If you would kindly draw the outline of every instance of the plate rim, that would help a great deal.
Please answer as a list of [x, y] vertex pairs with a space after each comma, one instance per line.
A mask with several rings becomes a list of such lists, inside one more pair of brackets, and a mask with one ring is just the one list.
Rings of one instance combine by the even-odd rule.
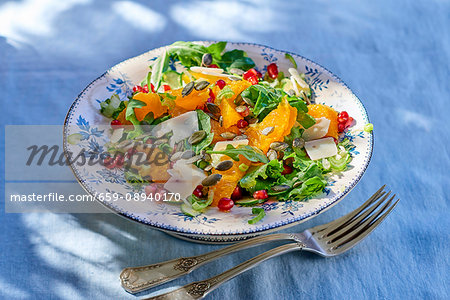
[[[71, 170], [77, 181], [87, 193], [94, 197], [95, 200], [114, 213], [129, 220], [161, 230], [170, 232], [176, 235], [183, 234], [204, 236], [207, 240], [210, 237], [222, 237], [226, 236], [231, 238], [240, 236], [253, 234], [257, 235], [262, 234], [268, 231], [275, 231], [301, 223], [318, 215], [337, 204], [346, 197], [359, 182], [364, 175], [372, 159], [374, 144], [374, 136], [373, 132], [369, 136], [369, 145], [370, 149], [364, 166], [361, 172], [342, 193], [333, 201], [325, 205], [321, 206], [317, 209], [293, 219], [288, 219], [283, 222], [277, 222], [267, 226], [260, 228], [246, 230], [245, 228], [241, 232], [219, 233], [215, 233], [197, 232], [183, 229], [176, 226], [162, 224], [158, 222], [152, 223], [142, 219], [109, 203], [103, 202], [96, 197], [79, 177], [73, 168], [73, 166], [69, 164]], [[101, 79], [112, 70], [118, 68], [122, 65], [147, 54], [152, 51], [157, 51], [170, 45], [165, 45], [160, 47], [151, 49], [139, 55], [124, 60], [109, 68], [86, 86], [77, 96], [69, 108], [64, 120], [63, 131], [63, 150], [64, 154], [68, 159], [67, 138], [67, 132], [68, 120], [76, 106], [81, 100], [82, 95], [93, 86], [97, 81]], [[227, 44], [240, 45], [255, 46], [262, 49], [269, 49], [278, 53], [294, 55], [325, 70], [331, 78], [348, 89], [355, 98], [361, 107], [363, 112], [363, 117], [370, 123], [369, 115], [366, 108], [363, 103], [350, 87], [339, 77], [329, 70], [316, 62], [299, 54], [289, 51], [277, 49], [272, 47], [256, 43], [227, 41]], [[191, 41], [197, 43], [213, 43], [218, 42], [211, 40]]]

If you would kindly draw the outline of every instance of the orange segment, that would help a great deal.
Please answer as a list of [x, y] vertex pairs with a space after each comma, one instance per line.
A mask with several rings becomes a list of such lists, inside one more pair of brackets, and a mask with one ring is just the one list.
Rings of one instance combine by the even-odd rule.
[[179, 88], [181, 89], [172, 90], [169, 92], [171, 95], [176, 97], [175, 102], [176, 106], [177, 106], [184, 109], [188, 111], [191, 111], [203, 106], [206, 102], [209, 97], [209, 91], [210, 90], [206, 89], [199, 91], [193, 89], [189, 95], [183, 97], [181, 93], [183, 88]]
[[232, 126], [228, 128], [223, 128], [225, 127], [220, 126], [219, 122], [215, 121], [216, 120], [211, 120], [211, 129], [214, 134], [214, 137], [212, 143], [215, 143], [220, 141], [224, 141], [227, 140], [223, 138], [219, 135], [225, 132], [231, 132], [236, 134], [237, 135], [241, 134], [240, 133], [239, 128], [238, 130], [237, 126]]
[[217, 80], [221, 79], [225, 81], [228, 85], [232, 81], [226, 77], [210, 75], [190, 71], [190, 73], [195, 79], [199, 79], [201, 78], [206, 80], [212, 84], [214, 84]]
[[328, 137], [333, 137], [337, 139], [338, 137], [338, 123], [337, 119], [338, 117], [338, 113], [332, 108], [326, 105], [322, 104], [311, 104], [313, 105], [308, 105], [308, 114], [312, 116], [317, 119], [323, 117], [324, 117], [330, 120], [330, 125], [328, 131], [326, 135]]
[[[215, 169], [213, 169], [212, 173], [217, 173], [222, 175], [221, 180], [214, 186], [209, 190], [214, 192], [213, 203], [210, 205], [216, 207], [220, 199], [225, 197], [229, 199], [240, 179], [244, 176], [246, 172], [239, 169], [239, 166], [242, 164], [250, 165], [250, 161], [248, 161], [244, 156], [239, 156], [240, 160], [238, 161], [233, 161], [233, 166], [229, 169], [225, 171], [218, 171]], [[224, 155], [221, 160], [226, 160], [230, 159], [229, 157]]]
[[141, 122], [149, 112], [153, 112], [154, 118], [158, 118], [168, 111], [167, 107], [162, 105], [159, 94], [153, 93], [138, 93], [132, 98], [146, 103], [146, 106], [139, 108], [135, 108], [135, 112], [136, 118]]
[[[283, 99], [276, 109], [272, 110], [261, 122], [254, 126], [252, 126], [246, 131], [249, 141], [249, 145], [254, 146], [260, 149], [266, 154], [272, 142], [279, 141], [283, 141], [284, 137], [289, 134], [295, 122], [297, 115], [297, 110], [289, 105], [286, 99]], [[264, 130], [269, 127], [273, 127], [273, 131], [266, 135], [263, 134]]]
[[232, 99], [223, 99], [220, 103], [221, 114], [223, 118], [223, 126], [224, 128], [228, 128], [232, 126], [237, 124], [237, 122], [243, 118], [235, 109], [236, 107]]
[[126, 106], [119, 114], [117, 118], [121, 123], [121, 124], [126, 125], [132, 125], [132, 123], [130, 121], [126, 120]]

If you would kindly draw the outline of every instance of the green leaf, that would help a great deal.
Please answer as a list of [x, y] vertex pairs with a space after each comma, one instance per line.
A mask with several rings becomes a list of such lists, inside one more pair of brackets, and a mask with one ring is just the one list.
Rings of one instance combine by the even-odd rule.
[[307, 129], [314, 125], [316, 122], [315, 118], [308, 114], [302, 111], [298, 111], [297, 115], [297, 119], [298, 123], [302, 125], [305, 129]]
[[[156, 59], [154, 64], [152, 67], [151, 78], [150, 82], [154, 85], [155, 91], [157, 91], [161, 83], [163, 74], [168, 68], [169, 66], [169, 57], [166, 50], [164, 50], [164, 52]], [[148, 86], [150, 90], [150, 85], [148, 85]]]
[[267, 164], [266, 164], [250, 169], [250, 171], [240, 180], [240, 184], [242, 188], [248, 189], [256, 185], [256, 180], [259, 176], [260, 177], [264, 179], [267, 179], [266, 168], [267, 170]]
[[251, 58], [247, 57], [245, 52], [244, 51], [235, 49], [224, 53], [219, 64], [222, 68], [228, 70], [232, 68], [237, 68], [246, 71], [254, 67], [256, 65], [255, 64]]
[[247, 145], [240, 145], [236, 148], [235, 148], [230, 144], [228, 144], [225, 150], [220, 151], [216, 151], [208, 150], [207, 153], [212, 154], [223, 154], [228, 156], [234, 160], [239, 162], [239, 155], [241, 155], [253, 162], [260, 162], [267, 163], [268, 161], [267, 157], [258, 149], [254, 147]]
[[163, 93], [165, 94], [161, 94], [161, 103], [169, 108], [169, 110], [172, 110], [176, 105], [175, 101], [176, 97], [168, 93]]
[[199, 123], [199, 128], [200, 130], [204, 130], [207, 134], [205, 138], [199, 143], [193, 146], [193, 150], [198, 154], [202, 150], [209, 146], [211, 144], [214, 137], [214, 133], [211, 132], [211, 123], [210, 118], [205, 112], [201, 110], [197, 110], [197, 114]]
[[121, 101], [118, 95], [114, 93], [111, 97], [100, 103], [100, 113], [109, 118], [117, 118], [118, 114], [125, 108], [125, 104], [124, 101]]
[[277, 159], [274, 159], [267, 164], [266, 173], [268, 177], [275, 179], [279, 178], [284, 169], [282, 161], [278, 161]]
[[252, 214], [257, 216], [255, 216], [255, 217], [249, 220], [248, 219], [248, 224], [255, 224], [264, 218], [266, 214], [265, 213], [264, 209], [259, 207], [255, 207], [253, 208], [252, 209]]
[[[217, 94], [217, 98], [220, 100], [223, 100], [224, 98], [228, 99], [232, 97], [235, 94], [229, 85], [227, 85]], [[220, 104], [220, 101], [217, 103]]]
[[205, 46], [192, 43], [192, 42], [177, 41], [168, 47], [168, 51], [171, 58], [177, 59], [186, 67], [197, 66], [201, 65], [201, 61], [203, 54], [207, 53], [207, 49]]
[[307, 197], [314, 195], [322, 191], [324, 187], [325, 187], [327, 183], [325, 180], [318, 176], [307, 179], [306, 181], [305, 181], [298, 187], [290, 191], [287, 197], [289, 199], [293, 199], [302, 200]]
[[214, 43], [207, 47], [207, 52], [211, 54], [213, 58], [216, 62], [221, 60], [222, 56], [222, 52], [223, 52], [226, 46], [227, 42], [225, 42], [221, 41], [223, 42]]
[[250, 100], [254, 105], [253, 110], [253, 114], [258, 117], [259, 120], [261, 120], [274, 109], [276, 108], [281, 101], [283, 94], [282, 92], [269, 86], [264, 86], [259, 84], [257, 85], [253, 85], [249, 87], [241, 93], [241, 96], [246, 98]]
[[134, 109], [137, 108], [141, 108], [147, 105], [145, 102], [139, 100], [133, 99], [131, 99], [128, 104], [127, 106], [126, 113], [125, 115], [126, 119], [131, 121], [130, 118], [135, 115]]
[[285, 58], [289, 60], [293, 65], [293, 68], [297, 69], [297, 64], [295, 60], [289, 53], [285, 53]]

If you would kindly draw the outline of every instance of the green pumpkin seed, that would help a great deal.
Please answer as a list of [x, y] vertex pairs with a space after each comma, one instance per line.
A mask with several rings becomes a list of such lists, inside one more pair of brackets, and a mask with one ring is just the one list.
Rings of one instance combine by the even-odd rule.
[[247, 110], [247, 107], [242, 105], [238, 106], [235, 108], [236, 112], [241, 113]]
[[213, 166], [211, 165], [207, 165], [203, 170], [207, 172], [211, 170], [212, 170]]
[[271, 189], [275, 192], [282, 192], [287, 190], [291, 188], [290, 187], [289, 185], [275, 185], [277, 186], [273, 186]]
[[240, 81], [241, 79], [241, 78], [234, 76], [228, 76], [229, 79], [233, 81]]
[[295, 182], [293, 185], [293, 188], [295, 188], [299, 186], [304, 182], [301, 181], [297, 181], [299, 182]]
[[225, 132], [219, 135], [221, 136], [221, 137], [228, 140], [232, 139], [236, 137], [236, 134], [231, 132]]
[[212, 119], [216, 121], [220, 122], [220, 120], [219, 116], [213, 114], [209, 112], [205, 113]]
[[200, 130], [195, 132], [189, 137], [188, 142], [189, 143], [192, 145], [198, 144], [200, 142], [206, 137], [206, 132], [204, 130]]
[[194, 82], [192, 81], [190, 82], [183, 88], [182, 93], [182, 97], [184, 97], [190, 94], [194, 88]]
[[271, 149], [267, 152], [267, 156], [270, 161], [273, 160], [277, 159], [278, 155], [276, 151], [272, 149]]
[[231, 68], [230, 70], [229, 68], [229, 73], [234, 74], [241, 76], [245, 73], [243, 70], [235, 68]]
[[244, 134], [236, 136], [233, 140], [243, 140], [249, 138]]
[[221, 111], [219, 107], [216, 104], [212, 103], [208, 103], [210, 102], [206, 103], [206, 106], [209, 112], [215, 115], [219, 115]]
[[300, 149], [304, 147], [305, 143], [305, 142], [303, 138], [295, 138], [293, 141], [292, 145], [295, 149], [296, 148]]
[[194, 85], [195, 90], [199, 91], [205, 89], [210, 83], [207, 81], [203, 80], [198, 82]]
[[243, 99], [240, 93], [235, 99], [234, 102], [234, 104], [238, 106], [244, 103]]
[[209, 53], [205, 53], [202, 57], [202, 65], [207, 66], [211, 65], [212, 63], [212, 55]]
[[288, 148], [289, 145], [287, 143], [281, 142], [272, 142], [274, 143], [270, 144], [270, 148], [276, 151], [283, 151]]
[[195, 163], [196, 162], [202, 159], [202, 155], [198, 155], [194, 156], [190, 158], [185, 160], [184, 162], [187, 164]]
[[274, 131], [274, 127], [272, 126], [268, 127], [267, 127], [262, 130], [261, 134], [265, 135], [266, 136], [273, 132]]
[[246, 97], [242, 97], [242, 100], [247, 104], [252, 107], [254, 106], [254, 105], [251, 99], [250, 99]]
[[205, 186], [213, 186], [219, 182], [221, 180], [222, 176], [221, 174], [211, 174], [202, 181], [202, 185]]
[[229, 169], [233, 166], [233, 162], [230, 160], [226, 160], [221, 162], [215, 167], [216, 170], [221, 171], [225, 171]]
[[195, 152], [191, 150], [187, 150], [183, 152], [181, 156], [182, 159], [189, 159], [195, 156]]

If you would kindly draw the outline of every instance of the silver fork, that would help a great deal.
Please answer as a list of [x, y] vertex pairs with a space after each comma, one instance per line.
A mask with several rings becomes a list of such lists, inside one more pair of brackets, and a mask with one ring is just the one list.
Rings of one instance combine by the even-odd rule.
[[253, 238], [227, 247], [198, 256], [176, 259], [151, 265], [124, 269], [120, 276], [122, 285], [128, 292], [135, 293], [172, 280], [188, 273], [200, 266], [220, 257], [242, 249], [248, 248], [271, 241], [292, 240], [296, 242], [274, 248], [255, 257], [231, 269], [211, 278], [202, 281], [194, 282], [171, 292], [148, 299], [201, 299], [208, 293], [230, 279], [268, 259], [282, 254], [297, 250], [309, 251], [325, 257], [336, 256], [350, 249], [363, 239], [383, 221], [400, 200], [393, 202], [395, 194], [388, 200], [390, 194], [383, 191], [384, 185], [361, 206], [349, 214], [329, 223], [308, 229], [301, 233], [284, 233], [267, 235]]

